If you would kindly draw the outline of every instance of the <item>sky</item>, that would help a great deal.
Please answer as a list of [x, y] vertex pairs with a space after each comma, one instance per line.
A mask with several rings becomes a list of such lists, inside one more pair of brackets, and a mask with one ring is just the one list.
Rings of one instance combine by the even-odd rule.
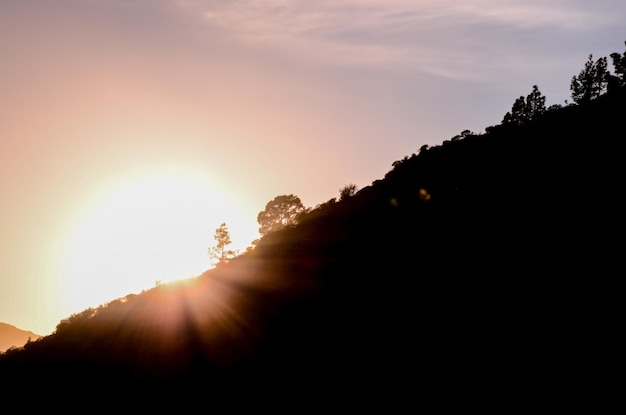
[[362, 188], [385, 176], [395, 161], [468, 130], [477, 133], [500, 122], [517, 97], [528, 95], [536, 84], [549, 105], [571, 101], [569, 85], [592, 53], [594, 59], [624, 52], [626, 4], [623, 0], [486, 0], [464, 1], [440, 0], [0, 0], [0, 321], [43, 335], [51, 334], [62, 318], [169, 280], [194, 276], [212, 266], [206, 250], [215, 244], [214, 231], [225, 222], [231, 234], [231, 249], [244, 250], [258, 235], [257, 214], [277, 195], [295, 194], [309, 208], [338, 196], [341, 188], [350, 183]]

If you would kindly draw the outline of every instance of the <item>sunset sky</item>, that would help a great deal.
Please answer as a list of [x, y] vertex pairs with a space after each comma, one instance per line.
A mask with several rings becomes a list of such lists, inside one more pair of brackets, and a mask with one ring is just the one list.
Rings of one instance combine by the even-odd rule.
[[466, 129], [477, 133], [500, 122], [517, 97], [529, 94], [536, 83], [550, 105], [570, 100], [569, 80], [581, 70], [590, 53], [596, 58], [624, 52], [626, 4], [623, 0], [486, 0], [464, 1], [438, 0], [0, 0], [0, 321], [43, 335], [51, 333], [59, 321], [74, 312], [153, 287], [156, 282], [196, 275], [211, 266], [207, 254], [216, 228], [224, 221], [231, 232], [232, 248], [243, 250], [258, 236], [256, 216], [275, 195], [296, 194], [308, 208], [338, 196], [340, 188], [351, 182], [362, 188], [383, 177], [394, 161], [417, 152], [422, 145], [437, 145]]

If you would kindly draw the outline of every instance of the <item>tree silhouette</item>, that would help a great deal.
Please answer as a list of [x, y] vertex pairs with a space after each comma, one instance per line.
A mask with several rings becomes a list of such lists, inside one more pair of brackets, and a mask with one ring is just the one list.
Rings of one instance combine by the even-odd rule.
[[545, 102], [546, 98], [541, 93], [537, 85], [533, 85], [532, 91], [525, 99], [522, 95], [515, 101], [510, 112], [506, 113], [502, 122], [502, 124], [513, 124], [520, 125], [536, 119], [546, 111]]
[[339, 200], [341, 201], [355, 195], [358, 189], [358, 185], [354, 184], [351, 183], [346, 185], [340, 189], [340, 196]]
[[613, 65], [616, 76], [613, 77], [613, 80], [616, 81], [617, 85], [621, 87], [626, 86], [626, 51], [622, 54], [616, 53], [612, 53], [610, 56], [612, 60]]
[[461, 140], [476, 134], [467, 129], [466, 129], [461, 132], [461, 133], [454, 136], [450, 138], [450, 141], [453, 142]]
[[578, 76], [574, 76], [571, 81], [570, 87], [571, 91], [571, 96], [574, 102], [578, 104], [587, 103], [606, 92], [608, 80], [610, 75], [607, 69], [607, 57], [600, 58], [594, 62], [592, 53], [590, 54], [587, 61]]
[[222, 223], [215, 231], [214, 239], [216, 240], [217, 244], [214, 246], [209, 248], [208, 252], [212, 259], [220, 263], [226, 262], [237, 254], [236, 251], [226, 249], [227, 246], [231, 244], [230, 235], [226, 223]]
[[288, 225], [297, 223], [298, 216], [307, 211], [299, 197], [291, 194], [289, 195], [281, 195], [276, 197], [265, 205], [265, 209], [258, 214], [257, 219], [260, 226], [259, 232], [262, 236], [274, 231], [278, 230]]

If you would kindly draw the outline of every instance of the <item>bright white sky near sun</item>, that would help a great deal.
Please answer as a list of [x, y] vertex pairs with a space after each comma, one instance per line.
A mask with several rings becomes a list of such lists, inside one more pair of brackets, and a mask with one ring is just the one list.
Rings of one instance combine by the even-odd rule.
[[466, 129], [477, 132], [500, 122], [517, 97], [528, 94], [536, 83], [550, 105], [570, 100], [569, 81], [581, 70], [590, 53], [596, 58], [624, 51], [626, 4], [623, 0], [488, 0], [466, 1], [438, 0], [132, 0], [1, 0], [0, 13], [0, 321], [42, 334], [50, 334], [58, 322], [72, 313], [154, 286], [155, 281], [192, 276], [209, 267], [207, 252], [219, 223], [227, 222], [235, 249], [245, 249], [258, 235], [256, 217], [270, 199], [281, 194], [297, 194], [309, 208], [337, 196], [341, 187], [349, 183], [366, 187], [389, 171], [393, 162], [417, 151], [423, 144], [437, 145]]

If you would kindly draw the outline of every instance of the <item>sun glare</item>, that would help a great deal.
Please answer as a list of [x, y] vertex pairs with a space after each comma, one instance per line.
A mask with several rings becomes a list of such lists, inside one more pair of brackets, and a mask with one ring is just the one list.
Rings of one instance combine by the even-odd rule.
[[197, 276], [212, 266], [206, 250], [215, 243], [213, 238], [215, 230], [223, 221], [227, 223], [233, 243], [230, 249], [243, 250], [257, 237], [255, 216], [238, 206], [209, 181], [188, 174], [170, 173], [147, 175], [112, 186], [93, 201], [82, 208], [82, 212], [72, 226], [65, 256], [66, 262], [61, 276], [63, 280], [60, 287], [67, 313], [77, 312], [89, 307], [94, 307], [120, 297], [154, 287], [157, 282], [164, 282]]

